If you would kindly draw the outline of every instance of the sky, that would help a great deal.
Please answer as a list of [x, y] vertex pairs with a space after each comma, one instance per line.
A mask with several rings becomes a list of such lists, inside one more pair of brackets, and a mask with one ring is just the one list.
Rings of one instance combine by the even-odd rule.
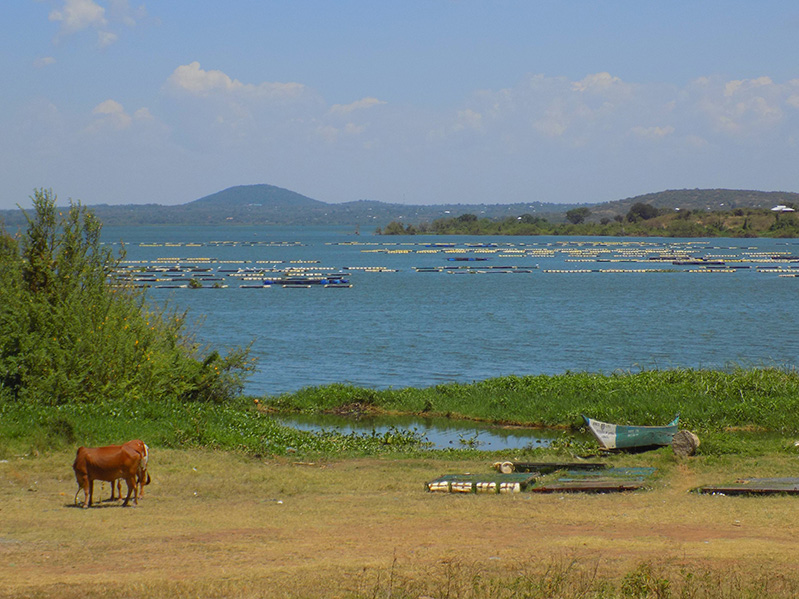
[[3, 0], [0, 9], [0, 209], [29, 206], [34, 189], [51, 188], [64, 203], [69, 197], [87, 204], [182, 204], [235, 185], [268, 183], [332, 204], [363, 199], [406, 204], [551, 202], [598, 203], [669, 189], [719, 188], [799, 192], [799, 3], [794, 0], [301, 0], [148, 0]]

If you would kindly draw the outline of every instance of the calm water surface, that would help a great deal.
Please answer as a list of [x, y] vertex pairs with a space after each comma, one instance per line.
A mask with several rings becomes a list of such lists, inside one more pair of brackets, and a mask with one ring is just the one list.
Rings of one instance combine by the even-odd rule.
[[[609, 372], [642, 368], [760, 366], [796, 366], [799, 362], [799, 278], [758, 270], [753, 262], [733, 273], [627, 272], [559, 273], [555, 270], [666, 269], [688, 270], [695, 267], [658, 264], [577, 262], [584, 248], [595, 253], [598, 244], [655, 244], [678, 244], [692, 255], [732, 257], [799, 253], [797, 240], [676, 240], [539, 237], [504, 238], [380, 237], [338, 229], [247, 227], [105, 227], [106, 242], [125, 241], [129, 260], [210, 258], [251, 267], [271, 261], [296, 262], [318, 261], [318, 268], [350, 269], [351, 289], [242, 289], [234, 279], [226, 290], [147, 289], [152, 301], [190, 309], [190, 314], [202, 319], [197, 338], [214, 346], [251, 345], [260, 366], [245, 390], [252, 394], [278, 394], [317, 384], [344, 383], [373, 388], [423, 387], [451, 381], [469, 382], [502, 375], [555, 374], [571, 371]], [[417, 272], [414, 267], [512, 266], [532, 272], [515, 274], [454, 274]], [[425, 248], [425, 244], [453, 243], [468, 255], [488, 258], [480, 263], [452, 262], [442, 248]], [[512, 244], [519, 256], [475, 253], [472, 243]], [[355, 267], [385, 267], [398, 272], [365, 272]], [[794, 263], [784, 259], [778, 266], [786, 274]], [[212, 241], [236, 241], [229, 246], [207, 245]]]
[[415, 432], [434, 449], [477, 449], [488, 451], [548, 447], [553, 440], [567, 436], [584, 440], [588, 440], [588, 435], [557, 430], [520, 427], [504, 427], [468, 421], [439, 418], [423, 418], [408, 416], [367, 417], [356, 419], [344, 416], [326, 415], [299, 415], [291, 414], [274, 416], [280, 423], [300, 430], [315, 432], [330, 430], [345, 433], [369, 434], [373, 432], [384, 434], [393, 430], [406, 430]]

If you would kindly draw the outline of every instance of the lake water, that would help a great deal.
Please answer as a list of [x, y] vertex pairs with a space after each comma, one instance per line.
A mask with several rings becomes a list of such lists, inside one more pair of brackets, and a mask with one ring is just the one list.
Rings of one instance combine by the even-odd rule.
[[370, 434], [374, 432], [382, 435], [396, 429], [416, 432], [433, 449], [479, 449], [485, 451], [508, 449], [540, 448], [549, 446], [554, 440], [565, 437], [586, 441], [589, 434], [549, 429], [492, 425], [478, 422], [443, 418], [425, 418], [413, 416], [371, 416], [355, 419], [343, 416], [320, 414], [305, 415], [299, 414], [283, 414], [274, 416], [278, 422], [296, 429], [314, 432], [329, 430], [343, 433]]
[[[138, 265], [205, 264], [226, 289], [150, 288], [146, 292], [154, 302], [168, 302], [202, 318], [197, 338], [217, 348], [251, 344], [260, 366], [245, 390], [253, 395], [276, 394], [336, 382], [374, 388], [424, 387], [452, 381], [469, 382], [502, 375], [557, 374], [569, 371], [603, 372], [674, 367], [728, 368], [736, 365], [793, 367], [799, 364], [799, 262], [799, 240], [677, 240], [620, 238], [375, 236], [343, 229], [255, 227], [105, 227], [103, 234], [108, 243], [124, 240], [128, 259]], [[352, 288], [241, 288], [242, 279], [229, 276], [237, 268], [285, 268], [291, 265], [324, 273], [346, 272]]]

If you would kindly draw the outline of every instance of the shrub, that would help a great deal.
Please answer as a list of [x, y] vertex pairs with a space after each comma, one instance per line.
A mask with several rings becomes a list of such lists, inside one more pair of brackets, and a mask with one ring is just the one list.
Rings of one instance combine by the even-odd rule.
[[101, 224], [91, 211], [72, 201], [64, 213], [56, 208], [56, 196], [49, 190], [36, 190], [33, 199], [33, 215], [26, 214], [27, 231], [14, 236], [0, 229], [0, 399], [55, 405], [76, 402], [95, 402], [110, 399], [175, 399], [222, 401], [241, 391], [246, 374], [255, 367], [248, 350], [234, 349], [225, 358], [198, 345], [185, 329], [186, 313], [149, 308], [141, 291], [129, 287], [109, 284], [109, 277], [124, 257], [124, 248], [117, 257], [100, 243]]

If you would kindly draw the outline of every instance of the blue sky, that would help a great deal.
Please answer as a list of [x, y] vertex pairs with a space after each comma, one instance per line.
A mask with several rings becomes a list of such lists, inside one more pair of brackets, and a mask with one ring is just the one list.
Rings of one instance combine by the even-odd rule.
[[184, 203], [234, 185], [268, 182], [329, 203], [365, 199], [405, 203], [602, 202], [665, 189], [718, 188], [799, 191], [799, 4], [793, 0], [734, 1], [410, 0], [395, 2], [310, 0], [207, 2], [183, 0], [6, 0], [0, 11], [0, 209], [28, 204], [33, 188], [51, 187], [63, 201], [70, 197], [87, 203]]

